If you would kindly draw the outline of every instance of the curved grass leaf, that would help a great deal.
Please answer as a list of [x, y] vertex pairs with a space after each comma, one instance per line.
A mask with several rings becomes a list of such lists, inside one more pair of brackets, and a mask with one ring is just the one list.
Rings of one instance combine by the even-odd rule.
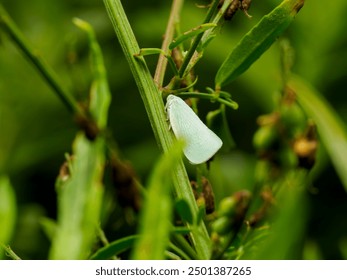
[[[0, 234], [0, 244], [7, 244], [12, 236], [13, 231], [15, 226], [16, 218], [16, 203], [15, 194], [8, 177], [4, 176], [0, 176]], [[2, 250], [0, 250], [0, 260], [2, 257]]]
[[111, 95], [107, 79], [106, 68], [105, 68], [101, 49], [96, 39], [96, 36], [94, 31], [90, 24], [80, 19], [75, 18], [73, 21], [76, 26], [83, 30], [87, 33], [89, 39], [89, 43], [91, 58], [91, 62], [92, 72], [94, 79], [91, 87], [90, 94], [90, 111], [98, 125], [102, 129], [106, 127], [107, 121], [108, 111], [111, 100]]
[[139, 237], [138, 235], [131, 235], [133, 236], [128, 236], [117, 240], [112, 242], [104, 247], [100, 249], [95, 253], [92, 255], [90, 259], [95, 260], [106, 260], [111, 258], [131, 248]]
[[171, 176], [176, 168], [182, 156], [182, 146], [180, 142], [172, 148], [172, 150], [165, 154], [157, 164], [150, 178], [148, 190], [145, 203], [140, 221], [139, 236], [140, 236], [135, 246], [132, 257], [134, 259], [161, 260], [165, 258], [165, 251], [169, 243], [169, 236], [172, 228], [171, 224], [172, 212], [172, 197], [171, 199], [172, 183]]
[[42, 218], [41, 218], [40, 222], [42, 229], [46, 235], [46, 236], [50, 241], [53, 240], [54, 236], [56, 233], [57, 229], [57, 225], [56, 221], [50, 218], [44, 217]]
[[305, 0], [284, 0], [283, 2], [267, 15], [262, 18], [259, 23], [248, 32], [235, 47], [220, 67], [215, 78], [215, 82], [216, 90], [228, 84], [244, 72], [269, 48], [280, 34], [284, 32], [293, 20], [295, 16], [303, 5]]
[[293, 76], [289, 82], [289, 87], [296, 92], [299, 102], [307, 113], [315, 122], [321, 139], [327, 150], [346, 191], [347, 191], [347, 174], [346, 170], [347, 164], [347, 135], [346, 126], [333, 109], [323, 97], [310, 85], [298, 77]]
[[[128, 236], [117, 240], [112, 242], [105, 246], [101, 248], [90, 257], [91, 260], [106, 260], [118, 255], [123, 252], [128, 250], [132, 248], [134, 244], [139, 237], [139, 235], [131, 235], [133, 236]], [[184, 227], [174, 227], [171, 232], [177, 234], [187, 235], [190, 231], [188, 228]], [[170, 248], [174, 245], [170, 244]]]

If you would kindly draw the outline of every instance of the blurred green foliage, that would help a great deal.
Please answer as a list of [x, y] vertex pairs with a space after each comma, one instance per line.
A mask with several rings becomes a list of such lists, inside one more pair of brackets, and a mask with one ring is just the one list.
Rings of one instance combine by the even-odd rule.
[[[17, 197], [17, 224], [10, 245], [19, 256], [26, 259], [47, 258], [50, 244], [41, 227], [43, 217], [56, 218], [57, 201], [55, 187], [55, 181], [66, 152], [71, 152], [73, 140], [78, 129], [71, 116], [52, 91], [6, 36], [0, 32], [0, 172], [9, 175]], [[112, 98], [109, 113], [108, 122], [122, 157], [130, 161], [142, 182], [146, 181], [160, 153], [155, 142], [152, 130], [133, 78], [117, 41], [102, 1], [61, 0], [57, 1], [31, 0], [30, 5], [20, 0], [2, 0], [3, 4], [25, 35], [54, 69], [78, 100], [85, 100], [89, 93], [92, 76], [89, 66], [89, 50], [87, 38], [72, 24], [72, 18], [78, 17], [89, 22], [93, 27], [104, 56]], [[289, 207], [284, 214], [285, 219], [273, 230], [284, 233], [276, 244], [282, 244], [277, 252], [258, 247], [261, 258], [282, 258], [295, 259], [308, 258], [337, 259], [346, 258], [347, 246], [347, 195], [323, 145], [320, 145], [317, 162], [311, 173], [310, 187], [292, 195], [283, 203], [300, 204], [297, 208]], [[276, 105], [276, 93], [282, 87], [279, 45], [275, 43], [251, 68], [224, 89], [229, 91], [240, 106], [237, 111], [227, 110], [226, 115], [235, 144], [232, 152], [223, 154], [211, 167], [210, 175], [217, 203], [225, 197], [243, 189], [252, 190], [254, 183], [254, 174], [257, 157], [251, 141], [257, 128], [256, 120], [259, 115], [270, 113]], [[286, 34], [295, 50], [295, 61], [293, 71], [313, 85], [327, 100], [346, 124], [347, 116], [346, 76], [347, 42], [344, 29], [346, 23], [347, 1], [337, 0], [328, 9], [319, 1], [306, 1], [305, 5]], [[249, 19], [241, 13], [236, 14], [231, 22], [225, 22], [220, 34], [209, 46], [195, 71], [199, 78], [201, 90], [214, 84], [214, 77], [220, 65], [234, 46], [251, 27], [280, 2], [276, 0], [254, 1], [249, 12], [253, 19]], [[146, 1], [122, 1], [139, 43], [140, 47], [160, 47], [170, 9], [171, 1], [150, 0]], [[104, 206], [107, 210], [102, 222], [111, 241], [133, 233], [136, 227], [135, 214], [114, 204], [112, 198]], [[187, 30], [202, 23], [206, 9], [196, 7], [196, 1], [186, 0], [181, 19], [182, 30]], [[157, 58], [145, 57], [153, 74]], [[201, 114], [214, 109], [208, 103], [202, 102]], [[189, 174], [194, 178], [195, 170], [189, 169]], [[107, 190], [110, 195], [114, 195], [114, 190]], [[209, 2], [200, 0], [199, 5]]]

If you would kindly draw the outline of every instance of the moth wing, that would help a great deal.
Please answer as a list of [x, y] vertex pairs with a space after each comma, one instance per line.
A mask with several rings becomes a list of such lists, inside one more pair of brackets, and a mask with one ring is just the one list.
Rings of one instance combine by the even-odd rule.
[[182, 99], [175, 97], [170, 99], [167, 107], [170, 124], [175, 135], [179, 139], [183, 139], [186, 145], [183, 151], [188, 160], [193, 164], [199, 164], [207, 161], [221, 148], [222, 142], [220, 138], [202, 122], [194, 112]]

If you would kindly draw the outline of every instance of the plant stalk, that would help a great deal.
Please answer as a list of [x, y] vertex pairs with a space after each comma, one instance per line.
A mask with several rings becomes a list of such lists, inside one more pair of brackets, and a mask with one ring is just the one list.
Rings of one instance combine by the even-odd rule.
[[[146, 110], [159, 147], [165, 153], [169, 151], [173, 144], [173, 136], [169, 129], [162, 99], [161, 93], [155, 84], [143, 57], [134, 57], [134, 55], [139, 53], [140, 49], [125, 13], [120, 0], [104, 0], [105, 6], [119, 41], [134, 77]], [[180, 160], [177, 168], [174, 173], [173, 181], [175, 189], [175, 193], [178, 198], [182, 198], [186, 200], [194, 212], [198, 211], [194, 196], [192, 191], [183, 161]], [[206, 229], [203, 222], [197, 227], [192, 229], [190, 237], [200, 259], [208, 259], [210, 256], [210, 240]]]
[[[184, 1], [185, 0], [173, 0], [169, 19], [165, 33], [164, 38], [161, 49], [165, 53], [167, 53], [169, 49], [169, 46], [173, 39], [175, 31], [175, 26], [179, 21], [179, 17]], [[154, 77], [154, 81], [160, 89], [162, 86], [168, 61], [166, 57], [162, 54], [160, 54], [159, 57], [157, 66]]]
[[35, 50], [19, 29], [0, 3], [0, 25], [4, 30], [10, 37], [29, 60], [36, 68], [46, 81], [52, 88], [60, 99], [64, 104], [70, 112], [74, 113], [75, 115], [84, 116], [84, 113], [78, 104], [73, 98], [69, 92], [62, 86], [56, 74], [46, 61], [42, 58], [37, 50]]
[[[198, 34], [193, 41], [193, 42], [188, 52], [185, 56], [181, 66], [179, 70], [179, 77], [182, 79], [188, 66], [202, 38], [204, 34], [204, 32], [203, 32], [199, 34]], [[220, 0], [214, 0], [211, 5], [208, 11], [204, 21], [203, 24], [208, 23], [209, 23], [218, 5], [219, 1]]]

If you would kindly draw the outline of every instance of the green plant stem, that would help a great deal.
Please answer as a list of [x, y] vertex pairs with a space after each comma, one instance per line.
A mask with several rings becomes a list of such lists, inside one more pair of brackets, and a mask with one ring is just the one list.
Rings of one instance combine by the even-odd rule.
[[187, 260], [191, 260], [191, 258], [182, 250], [177, 246], [175, 244], [171, 243], [170, 242], [169, 247], [173, 253], [174, 251], [176, 255], [180, 256], [180, 259]]
[[[210, 28], [204, 32], [202, 38], [200, 38], [200, 41], [197, 47], [195, 48], [199, 50], [200, 51], [194, 53], [190, 61], [185, 70], [185, 72], [189, 72], [192, 68], [193, 69], [196, 64], [201, 58], [203, 55], [203, 51], [207, 44], [212, 40], [215, 35], [215, 29], [217, 28]], [[221, 8], [218, 9], [218, 11], [214, 17], [213, 20], [210, 20], [210, 23], [217, 25], [216, 26], [221, 24], [219, 24], [223, 16], [230, 5], [232, 1], [233, 0], [225, 0]], [[184, 77], [185, 73], [183, 73]]]
[[216, 98], [216, 97], [210, 94], [203, 93], [197, 92], [186, 92], [182, 93], [178, 93], [177, 96], [179, 96], [183, 98], [183, 99], [190, 98], [197, 98], [202, 99], [219, 102], [220, 103], [225, 105], [233, 109], [238, 109], [238, 105], [237, 103], [233, 101], [229, 101], [219, 97]]
[[[173, 143], [173, 136], [166, 121], [166, 116], [161, 95], [152, 78], [149, 70], [143, 58], [139, 57], [135, 58], [133, 54], [138, 54], [140, 50], [123, 8], [120, 0], [104, 0], [105, 6], [119, 41], [134, 77], [140, 93], [159, 147], [164, 153], [169, 151]], [[177, 197], [185, 199], [189, 204], [192, 210], [197, 213], [198, 209], [195, 200], [182, 159], [179, 161], [178, 168], [174, 171], [173, 181], [175, 188], [175, 192]], [[193, 227], [190, 237], [200, 259], [208, 259], [210, 255], [210, 240], [206, 229], [203, 222], [197, 227]]]
[[[233, 0], [225, 0], [222, 6], [218, 11], [211, 23], [218, 25], [223, 16], [230, 5], [232, 1]], [[213, 36], [214, 29], [208, 29], [204, 34], [201, 40], [202, 45], [203, 44], [210, 39], [211, 36]]]
[[[185, 56], [181, 66], [179, 70], [179, 77], [182, 79], [188, 66], [190, 61], [192, 58], [195, 52], [195, 51], [199, 44], [204, 34], [204, 32], [199, 34], [198, 34], [193, 41], [193, 42], [188, 52]], [[220, 0], [214, 0], [209, 9], [205, 19], [203, 23], [209, 23], [218, 5], [219, 1]]]
[[[180, 14], [184, 1], [185, 0], [173, 0], [170, 15], [165, 33], [164, 38], [161, 49], [165, 53], [167, 53], [169, 49], [170, 44], [173, 39], [175, 31], [175, 25], [179, 22]], [[168, 62], [166, 57], [162, 54], [160, 54], [159, 57], [154, 77], [154, 80], [158, 87], [162, 87], [163, 82], [167, 65]]]
[[0, 3], [0, 25], [5, 31], [9, 35], [19, 48], [29, 60], [37, 69], [47, 82], [53, 89], [60, 99], [68, 109], [71, 112], [77, 115], [84, 116], [83, 110], [79, 107], [77, 103], [71, 96], [62, 86], [53, 70], [43, 59], [40, 55], [38, 51], [34, 49], [24, 36], [11, 18]]
[[173, 234], [171, 238], [183, 252], [189, 256], [188, 260], [189, 259], [193, 259], [191, 260], [197, 259], [197, 257], [196, 253], [190, 246], [188, 241], [187, 241], [183, 235], [179, 234]]
[[21, 260], [21, 258], [9, 247], [11, 246], [7, 246], [1, 243], [0, 244], [0, 248], [1, 246], [11, 259], [16, 260]]

